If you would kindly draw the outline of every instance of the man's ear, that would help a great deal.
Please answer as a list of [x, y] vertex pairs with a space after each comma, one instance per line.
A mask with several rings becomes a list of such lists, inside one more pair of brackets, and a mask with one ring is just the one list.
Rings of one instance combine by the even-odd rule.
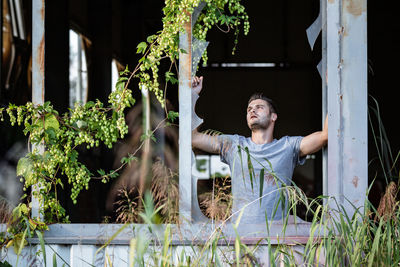
[[278, 117], [276, 113], [272, 113], [271, 116], [272, 121], [276, 122], [274, 121], [276, 121]]

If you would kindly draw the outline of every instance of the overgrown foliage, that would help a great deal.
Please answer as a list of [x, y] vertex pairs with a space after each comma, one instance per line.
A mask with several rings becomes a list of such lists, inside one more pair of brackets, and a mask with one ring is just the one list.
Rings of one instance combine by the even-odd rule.
[[[163, 29], [137, 46], [137, 53], [144, 55], [133, 70], [126, 69], [121, 73], [114, 92], [109, 97], [108, 105], [97, 100], [86, 104], [78, 103], [68, 113], [59, 114], [48, 101], [40, 106], [31, 103], [21, 106], [10, 105], [6, 110], [12, 124], [22, 125], [34, 148], [18, 162], [17, 172], [26, 189], [33, 187], [32, 196], [25, 195], [29, 201], [34, 197], [39, 200], [41, 219], [31, 217], [31, 205], [21, 204], [10, 213], [4, 204], [2, 210], [6, 211], [1, 219], [8, 222], [8, 230], [0, 236], [1, 245], [13, 248], [18, 256], [27, 242], [27, 238], [37, 235], [43, 253], [45, 248], [42, 233], [50, 222], [69, 221], [57, 198], [57, 189], [69, 182], [72, 186], [71, 197], [75, 204], [80, 190], [87, 189], [91, 178], [107, 182], [117, 176], [120, 169], [136, 160], [136, 153], [130, 153], [121, 158], [121, 166], [109, 172], [99, 169], [97, 178], [78, 159], [78, 147], [85, 146], [89, 149], [103, 144], [109, 148], [128, 133], [124, 112], [135, 104], [130, 87], [134, 88], [132, 81], [137, 78], [139, 88], [153, 92], [161, 104], [165, 106], [166, 88], [159, 88], [160, 82], [159, 67], [161, 60], [166, 59], [171, 61], [169, 71], [164, 74], [166, 83], [176, 83], [178, 75], [172, 70], [180, 54], [186, 52], [179, 49], [179, 33], [184, 30], [184, 24], [189, 22], [191, 14], [199, 4], [201, 0], [188, 0], [182, 1], [166, 0], [164, 10]], [[294, 251], [294, 247], [283, 244], [271, 245], [270, 239], [259, 240], [267, 243], [271, 266], [284, 265], [293, 267], [296, 263], [295, 253], [302, 255], [302, 261], [309, 265], [314, 265], [321, 261], [328, 266], [400, 266], [400, 207], [398, 197], [399, 179], [396, 167], [399, 156], [392, 153], [380, 118], [378, 134], [374, 133], [378, 156], [388, 187], [377, 210], [367, 199], [362, 208], [354, 206], [354, 214], [350, 215], [334, 198], [321, 197], [310, 201], [297, 186], [283, 185], [279, 188], [281, 199], [277, 206], [289, 199], [289, 209], [295, 216], [297, 203], [302, 203], [312, 215], [310, 236], [307, 244], [299, 245], [301, 251]], [[226, 239], [221, 228], [216, 227], [202, 247], [195, 249], [194, 243], [189, 252], [183, 250], [178, 256], [173, 248], [173, 234], [170, 225], [166, 225], [163, 237], [155, 235], [154, 224], [166, 222], [163, 218], [171, 218], [176, 221], [177, 211], [168, 207], [177, 207], [178, 196], [175, 173], [157, 162], [153, 167], [153, 177], [152, 192], [145, 195], [144, 200], [133, 198], [130, 190], [120, 192], [125, 198], [121, 204], [119, 222], [131, 222], [140, 218], [149, 227], [152, 238], [162, 245], [160, 250], [152, 248], [149, 237], [140, 234], [131, 240], [129, 258], [131, 266], [144, 266], [149, 263], [144, 260], [151, 258], [154, 266], [188, 266], [259, 265], [256, 253], [258, 245], [251, 247], [243, 243], [237, 231], [243, 210], [233, 224], [236, 235], [228, 256], [217, 244]], [[236, 41], [242, 25], [245, 35], [249, 29], [248, 17], [239, 0], [204, 0], [206, 4], [194, 27], [194, 37], [204, 41], [211, 26], [217, 26], [226, 31], [233, 29]], [[226, 194], [228, 185], [224, 184], [203, 201], [210, 218], [228, 220], [230, 201]], [[244, 167], [248, 168], [252, 187], [257, 176], [252, 165], [252, 157], [246, 148], [238, 147], [238, 152], [245, 151]], [[282, 238], [289, 222], [289, 212], [283, 219]], [[113, 238], [124, 229], [126, 224], [102, 246], [96, 253], [108, 246]], [[173, 121], [179, 115], [171, 110], [165, 115], [168, 120]], [[149, 138], [154, 139], [154, 130], [143, 134], [142, 142]], [[260, 179], [260, 197], [256, 201], [263, 198], [262, 191], [264, 179]], [[379, 118], [379, 106], [375, 106], [372, 114]], [[264, 177], [264, 172], [272, 167], [262, 169], [258, 177]], [[269, 233], [270, 222], [266, 220], [266, 232]], [[207, 62], [207, 54], [203, 54], [203, 61]], [[169, 177], [172, 183], [167, 183], [164, 177]], [[141, 200], [143, 205], [138, 210], [137, 205]], [[223, 206], [214, 206], [219, 200]], [[3, 108], [0, 115], [3, 120]], [[271, 173], [274, 179], [280, 179]], [[63, 180], [63, 174], [68, 180]]]
[[[116, 86], [116, 90], [109, 95], [108, 103], [103, 103], [97, 100], [86, 103], [78, 103], [65, 114], [61, 114], [48, 102], [41, 104], [35, 104], [31, 102], [21, 106], [10, 104], [6, 111], [9, 116], [12, 126], [16, 124], [23, 127], [24, 134], [28, 136], [32, 148], [27, 155], [18, 162], [17, 173], [24, 185], [24, 190], [32, 193], [23, 195], [29, 203], [34, 198], [39, 201], [39, 214], [41, 218], [34, 218], [28, 213], [23, 213], [27, 220], [17, 216], [26, 229], [30, 229], [29, 220], [42, 220], [46, 223], [61, 222], [68, 222], [68, 217], [57, 196], [57, 189], [64, 188], [65, 183], [71, 184], [71, 200], [75, 203], [80, 192], [84, 189], [89, 190], [89, 182], [93, 179], [98, 179], [105, 183], [119, 175], [118, 173], [123, 167], [136, 159], [135, 153], [127, 155], [121, 159], [121, 164], [117, 169], [107, 172], [100, 169], [96, 177], [79, 159], [78, 148], [83, 146], [89, 149], [103, 144], [110, 149], [116, 142], [127, 134], [128, 130], [125, 120], [125, 111], [136, 103], [129, 88], [145, 89], [154, 93], [161, 105], [165, 107], [166, 87], [159, 88], [160, 83], [159, 66], [161, 61], [165, 59], [171, 62], [169, 71], [165, 73], [166, 84], [177, 82], [178, 74], [172, 71], [172, 67], [177, 65], [177, 60], [180, 54], [187, 52], [179, 49], [179, 34], [184, 31], [184, 25], [190, 21], [191, 15], [201, 0], [186, 0], [182, 1], [166, 0], [165, 4], [162, 30], [148, 37], [145, 41], [138, 44], [136, 53], [144, 55], [133, 70], [126, 69], [121, 72]], [[249, 28], [248, 17], [240, 0], [205, 0], [206, 5], [202, 11], [194, 30], [194, 35], [201, 40], [205, 40], [207, 31], [216, 25], [229, 29], [233, 29], [237, 38], [241, 24], [246, 35]], [[166, 120], [174, 121], [178, 115], [177, 111], [166, 111]], [[154, 139], [153, 131], [143, 134], [142, 142], [149, 138]], [[4, 108], [0, 108], [0, 118], [3, 122]], [[25, 210], [22, 203], [15, 210]], [[14, 230], [21, 232], [20, 228], [14, 226]], [[133, 81], [137, 81], [139, 85], [134, 85]]]

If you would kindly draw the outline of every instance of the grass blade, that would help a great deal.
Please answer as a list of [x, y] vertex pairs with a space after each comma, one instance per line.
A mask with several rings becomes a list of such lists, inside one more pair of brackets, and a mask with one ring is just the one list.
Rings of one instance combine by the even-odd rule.
[[260, 189], [259, 194], [260, 200], [260, 204], [261, 206], [263, 192], [264, 180], [264, 169], [263, 167], [260, 171], [259, 180], [260, 178]]
[[127, 224], [124, 225], [115, 232], [111, 237], [111, 238], [108, 239], [103, 246], [102, 246], [95, 252], [94, 257], [93, 259], [95, 260], [98, 253], [103, 249], [109, 245], [112, 241], [113, 240], [129, 225]]
[[247, 155], [247, 159], [248, 169], [251, 185], [252, 190], [254, 189], [253, 180], [255, 177], [254, 169], [251, 159], [250, 153], [248, 147], [245, 147], [245, 151]]
[[56, 255], [57, 254], [53, 253], [53, 267], [57, 267], [57, 264]]
[[41, 249], [43, 254], [44, 262], [45, 266], [47, 266], [46, 260], [46, 256], [45, 247], [43, 236], [41, 232], [37, 230], [36, 229], [36, 233], [40, 242]]

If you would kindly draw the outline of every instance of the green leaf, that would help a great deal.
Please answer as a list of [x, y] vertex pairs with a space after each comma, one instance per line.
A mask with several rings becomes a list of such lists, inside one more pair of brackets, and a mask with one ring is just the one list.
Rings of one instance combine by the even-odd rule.
[[179, 118], [179, 113], [174, 111], [169, 111], [167, 116], [168, 120], [171, 120], [169, 121], [174, 122], [174, 121], [178, 116]]
[[70, 161], [75, 162], [77, 160], [78, 156], [78, 152], [75, 150], [71, 151], [71, 152], [69, 157]]
[[132, 107], [134, 105], [136, 101], [133, 97], [129, 97], [128, 99], [130, 104], [131, 104]]
[[129, 69], [127, 64], [125, 68], [123, 71], [119, 72], [120, 77], [121, 76], [125, 75], [129, 73]]
[[172, 82], [170, 83], [175, 84], [179, 82], [179, 80], [174, 77], [175, 74], [171, 72], [169, 72], [169, 71], [165, 73], [166, 81], [168, 82]]
[[105, 244], [100, 247], [95, 253], [93, 259], [96, 259], [97, 254], [103, 249], [107, 247], [127, 226], [131, 225], [129, 224], [125, 224], [117, 230], [105, 243]]
[[140, 63], [144, 61], [146, 58], [145, 56], [141, 58], [141, 60], [140, 58], [138, 62]]
[[137, 47], [137, 52], [135, 53], [139, 54], [142, 53], [142, 54], [146, 51], [147, 45], [147, 43], [146, 42], [142, 42], [138, 44]]
[[[26, 236], [28, 230], [28, 226], [23, 233], [18, 233], [14, 238], [14, 252], [19, 256], [22, 250], [28, 243], [25, 237], [27, 237]], [[17, 261], [18, 263], [18, 258]]]
[[53, 129], [55, 128], [49, 128], [45, 130], [45, 139], [46, 143], [48, 143], [52, 145], [53, 145], [57, 143], [56, 136], [57, 138], [56, 131]]
[[0, 267], [12, 267], [12, 266], [9, 262], [5, 261], [4, 262], [0, 262]]
[[236, 235], [235, 242], [235, 246], [234, 244], [235, 249], [236, 261], [236, 266], [241, 266], [240, 262], [239, 258], [240, 260], [240, 238], [237, 236]]
[[120, 175], [116, 172], [110, 172], [107, 176], [111, 178], [115, 178], [119, 176]]
[[31, 179], [33, 176], [33, 163], [32, 159], [24, 157], [19, 160], [17, 165], [16, 172], [17, 176], [23, 176], [26, 180], [27, 183], [31, 183]]
[[92, 101], [88, 101], [85, 105], [85, 108], [89, 109], [90, 108], [94, 106], [96, 104]]
[[218, 19], [219, 22], [220, 20], [221, 25], [226, 23], [226, 21], [227, 17], [223, 14], [221, 14]]
[[187, 51], [181, 48], [180, 50], [179, 48], [180, 53], [185, 54], [187, 54]]
[[243, 162], [241, 150], [241, 146], [239, 144], [238, 147], [238, 155], [239, 153], [241, 167], [242, 173], [243, 182], [245, 182], [245, 178], [244, 171]]
[[127, 84], [123, 81], [117, 81], [116, 85], [115, 86], [116, 89], [119, 90], [123, 90], [125, 88], [125, 84]]
[[154, 136], [153, 132], [150, 130], [149, 129], [147, 134], [142, 134], [142, 135], [140, 139], [141, 142], [147, 139], [150, 139], [155, 142], [157, 141], [155, 137]]
[[146, 40], [147, 40], [148, 43], [150, 43], [154, 41], [157, 37], [157, 35], [151, 35], [149, 36], [148, 36]]
[[57, 267], [56, 253], [53, 253], [53, 267]]
[[38, 118], [34, 121], [33, 126], [41, 128], [43, 128], [43, 124], [45, 130], [50, 128], [54, 128], [55, 130], [59, 130], [59, 123], [57, 119], [53, 114], [50, 113], [45, 115], [44, 120], [42, 119], [44, 118]]
[[26, 204], [21, 204], [20, 206], [20, 210], [23, 215], [28, 215], [29, 211], [28, 206], [27, 208]]
[[45, 117], [45, 129], [51, 128], [55, 128], [53, 129], [57, 130], [59, 129], [59, 123], [56, 117], [52, 114], [47, 114]]
[[13, 222], [17, 221], [18, 220], [23, 216], [27, 216], [29, 212], [29, 210], [25, 203], [20, 203], [18, 206], [13, 209], [12, 214]]
[[115, 87], [118, 90], [123, 90], [125, 87], [126, 81], [130, 80], [126, 77], [120, 77], [117, 81]]
[[45, 246], [43, 236], [41, 232], [36, 230], [37, 231], [35, 231], [37, 235], [40, 242], [41, 249], [43, 254], [44, 264], [46, 266], [47, 266], [46, 261], [47, 263], [46, 258]]
[[260, 189], [259, 193], [260, 201], [260, 205], [261, 205], [263, 192], [264, 180], [264, 168], [262, 168], [260, 172], [259, 178], [260, 180]]
[[136, 161], [138, 160], [137, 157], [136, 157], [132, 155], [128, 155], [128, 157], [124, 157], [121, 159], [121, 163], [124, 164], [128, 164], [129, 166], [132, 161]]
[[122, 76], [118, 78], [118, 82], [124, 81], [128, 81], [130, 79], [127, 77]]
[[105, 176], [105, 171], [102, 169], [100, 169], [96, 171], [102, 176]]
[[46, 101], [43, 106], [44, 109], [47, 110], [49, 109], [51, 103], [49, 102], [51, 101]]
[[255, 178], [254, 168], [252, 164], [251, 158], [248, 147], [245, 147], [245, 150], [247, 154], [247, 158], [248, 168], [250, 179], [251, 185], [252, 191], [253, 189], [253, 177]]

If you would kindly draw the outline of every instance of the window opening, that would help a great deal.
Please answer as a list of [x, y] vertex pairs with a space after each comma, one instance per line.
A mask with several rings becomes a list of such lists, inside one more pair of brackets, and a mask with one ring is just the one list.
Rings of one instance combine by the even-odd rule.
[[112, 84], [111, 91], [114, 92], [116, 88], [117, 87], [115, 87], [119, 77], [119, 72], [118, 65], [119, 63], [114, 59], [112, 59], [111, 66], [111, 72], [112, 70], [111, 76]]
[[[274, 136], [277, 139], [286, 135], [295, 136], [299, 135], [304, 136], [322, 128], [320, 117], [321, 111], [321, 79], [318, 72], [317, 65], [321, 58], [320, 39], [316, 40], [314, 52], [310, 51], [305, 30], [310, 26], [310, 21], [317, 18], [317, 12], [307, 14], [308, 18], [295, 23], [288, 17], [288, 12], [297, 8], [293, 5], [276, 5], [277, 10], [274, 15], [267, 19], [260, 14], [253, 17], [255, 24], [262, 23], [273, 25], [279, 24], [279, 27], [269, 28], [254, 28], [247, 37], [243, 39], [235, 56], [231, 57], [229, 49], [226, 44], [230, 42], [228, 35], [213, 32], [209, 37], [208, 58], [214, 61], [204, 68], [200, 68], [198, 76], [204, 76], [203, 88], [196, 106], [196, 112], [204, 121], [200, 131], [211, 129], [220, 131], [226, 134], [237, 134], [248, 137], [249, 131], [245, 118], [245, 112], [247, 101], [251, 94], [260, 91], [278, 103], [279, 114]], [[293, 181], [311, 197], [321, 195], [322, 154], [320, 152], [308, 156], [305, 165], [297, 167], [293, 174]], [[198, 178], [198, 188], [204, 181], [203, 174], [194, 169], [191, 174]], [[317, 2], [310, 3], [307, 9], [317, 11]], [[294, 110], [301, 110], [304, 117], [297, 114]], [[268, 41], [260, 36], [264, 36], [268, 32]], [[210, 192], [215, 188], [209, 188]], [[180, 93], [186, 89], [182, 88]], [[196, 156], [198, 162], [199, 156]]]
[[69, 72], [70, 89], [69, 106], [73, 107], [76, 102], [84, 104], [83, 103], [87, 103], [88, 91], [87, 62], [86, 59], [85, 50], [83, 44], [83, 39], [82, 35], [78, 33], [71, 29], [69, 33], [70, 63]]

